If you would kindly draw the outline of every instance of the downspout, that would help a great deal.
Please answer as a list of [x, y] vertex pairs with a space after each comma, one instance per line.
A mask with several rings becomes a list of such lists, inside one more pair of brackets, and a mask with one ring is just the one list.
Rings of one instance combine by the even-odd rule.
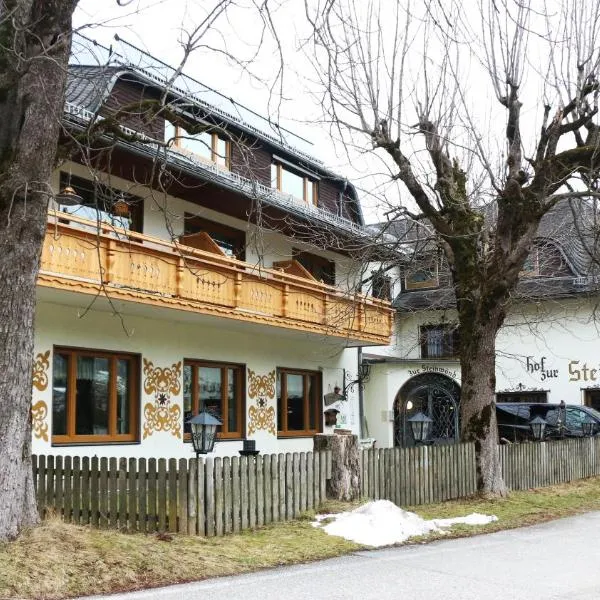
[[[365, 432], [363, 431], [364, 423], [364, 393], [363, 382], [359, 381], [358, 389], [359, 411], [359, 440], [365, 438]], [[362, 348], [359, 346], [357, 354], [357, 373], [361, 373], [362, 361]]]

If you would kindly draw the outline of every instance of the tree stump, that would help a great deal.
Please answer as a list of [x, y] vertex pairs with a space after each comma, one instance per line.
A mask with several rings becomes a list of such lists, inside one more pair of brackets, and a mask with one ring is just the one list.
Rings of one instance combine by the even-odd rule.
[[350, 501], [360, 498], [360, 464], [358, 436], [350, 434], [332, 434], [319, 434], [314, 437], [314, 451], [331, 450], [332, 460], [332, 468], [331, 479], [327, 480], [326, 490], [328, 498], [343, 501]]

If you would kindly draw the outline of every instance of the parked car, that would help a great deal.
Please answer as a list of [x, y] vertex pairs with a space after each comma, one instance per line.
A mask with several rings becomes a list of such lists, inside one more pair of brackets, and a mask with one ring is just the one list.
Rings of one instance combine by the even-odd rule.
[[591, 421], [595, 424], [593, 431], [594, 436], [600, 434], [600, 413], [593, 408], [581, 405], [538, 403], [516, 403], [496, 403], [496, 410], [498, 425], [499, 437], [512, 442], [516, 442], [533, 439], [529, 422], [536, 417], [541, 417], [547, 422], [544, 439], [555, 439], [565, 437], [583, 437], [582, 422]]

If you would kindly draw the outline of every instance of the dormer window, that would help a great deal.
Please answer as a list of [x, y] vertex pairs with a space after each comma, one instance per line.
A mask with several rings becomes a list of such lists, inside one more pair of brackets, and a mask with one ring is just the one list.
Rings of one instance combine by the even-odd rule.
[[170, 143], [174, 147], [187, 151], [195, 156], [218, 165], [229, 170], [230, 166], [231, 144], [223, 135], [216, 132], [203, 131], [199, 133], [191, 134], [184, 128], [180, 126], [176, 126], [165, 120], [165, 141]]
[[318, 183], [315, 179], [280, 162], [273, 162], [271, 166], [271, 186], [280, 191], [291, 195], [300, 200], [312, 205], [316, 206], [318, 202]]
[[434, 288], [439, 286], [438, 268], [437, 261], [433, 261], [427, 264], [407, 270], [405, 277], [405, 290], [412, 290]]

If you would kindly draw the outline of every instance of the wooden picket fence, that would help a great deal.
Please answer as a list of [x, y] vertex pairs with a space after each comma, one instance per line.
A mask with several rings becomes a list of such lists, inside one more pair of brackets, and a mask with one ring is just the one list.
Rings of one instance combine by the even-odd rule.
[[[176, 532], [206, 536], [218, 536], [250, 529], [274, 522], [294, 519], [304, 511], [317, 508], [326, 498], [326, 485], [332, 471], [331, 452], [317, 452], [200, 459], [155, 459], [40, 456], [33, 456], [33, 470], [39, 510], [42, 515], [52, 512], [73, 523], [141, 532]], [[470, 496], [476, 492], [475, 450], [473, 443], [442, 446], [424, 446], [411, 448], [368, 449], [360, 452], [361, 496], [372, 499], [388, 499], [401, 506], [433, 503]], [[505, 484], [512, 490], [542, 487], [600, 475], [600, 437], [498, 446]]]
[[152, 532], [176, 532], [206, 536], [218, 536], [250, 529], [274, 522], [294, 519], [306, 510], [318, 508], [326, 496], [326, 480], [331, 477], [331, 452], [317, 452], [201, 459], [155, 459], [42, 456], [33, 456], [33, 472], [39, 510], [42, 516], [50, 512], [60, 515], [65, 521], [103, 528], [116, 528], [129, 531]]
[[500, 457], [505, 482], [510, 489], [516, 490], [543, 487], [600, 475], [600, 437], [567, 439], [542, 443], [530, 443], [503, 445], [499, 447]]
[[[476, 493], [475, 449], [473, 444], [457, 444], [453, 445], [425, 446], [410, 448], [367, 449], [361, 452], [361, 495], [371, 499], [388, 499], [401, 506], [426, 504], [467, 497]], [[499, 455], [505, 483], [509, 489], [516, 490], [548, 486], [600, 475], [600, 437], [557, 440], [541, 443], [527, 443], [503, 445], [499, 446]]]
[[474, 494], [476, 489], [474, 444], [457, 444], [455, 445], [425, 446], [405, 448], [368, 449], [361, 452], [361, 487], [362, 495], [371, 499], [387, 499], [400, 506], [426, 504], [464, 497]]

